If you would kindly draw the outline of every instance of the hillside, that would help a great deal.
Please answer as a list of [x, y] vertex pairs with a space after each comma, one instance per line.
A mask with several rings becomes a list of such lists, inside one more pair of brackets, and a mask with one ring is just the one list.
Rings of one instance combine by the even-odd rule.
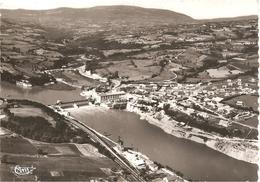
[[[244, 59], [249, 56], [256, 56], [257, 46], [257, 24], [256, 19], [250, 19], [234, 21], [219, 21], [203, 22], [195, 20], [185, 15], [166, 10], [152, 9], [130, 6], [100, 6], [98, 7], [80, 9], [64, 8], [38, 11], [34, 10], [2, 10], [1, 34], [1, 57], [2, 65], [0, 72], [3, 80], [13, 83], [17, 81], [26, 81], [34, 85], [40, 86], [55, 81], [55, 77], [63, 78], [66, 82], [74, 85], [76, 80], [79, 87], [83, 84], [88, 85], [84, 77], [73, 72], [65, 72], [53, 75], [45, 74], [45, 70], [72, 66], [78, 68], [84, 66], [103, 77], [110, 78], [116, 77], [128, 81], [152, 80], [157, 81], [171, 79], [177, 74], [179, 82], [189, 77], [197, 77], [193, 81], [199, 81], [204, 77], [208, 78], [207, 71], [210, 67], [218, 66], [218, 59], [226, 60], [243, 53], [248, 54], [241, 57]], [[257, 58], [248, 59], [250, 63], [240, 62], [236, 61], [235, 66], [245, 72], [257, 65]]]
[[222, 18], [206, 19], [200, 21], [207, 22], [216, 22], [231, 21], [236, 21], [245, 20], [258, 19], [258, 16], [256, 15], [248, 15], [250, 16], [246, 16], [230, 17]]
[[57, 25], [56, 22], [63, 23], [86, 23], [84, 22], [99, 24], [115, 24], [119, 23], [140, 25], [147, 24], [163, 24], [167, 23], [171, 24], [184, 23], [195, 21], [192, 18], [186, 15], [167, 10], [154, 9], [150, 9], [132, 6], [98, 6], [96, 7], [79, 9], [67, 8], [61, 8], [49, 10], [25, 10], [21, 9], [15, 10], [9, 10], [3, 9], [1, 10], [3, 18], [11, 19], [17, 21], [23, 21], [35, 23], [39, 23], [43, 25]]

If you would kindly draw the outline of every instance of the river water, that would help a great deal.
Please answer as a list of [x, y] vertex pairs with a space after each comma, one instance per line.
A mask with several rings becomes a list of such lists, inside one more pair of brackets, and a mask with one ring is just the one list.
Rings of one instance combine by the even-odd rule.
[[150, 124], [144, 120], [140, 120], [139, 116], [133, 113], [122, 111], [97, 109], [96, 111], [80, 109], [72, 112], [73, 116], [89, 125], [91, 127], [103, 133], [111, 134], [110, 138], [116, 141], [119, 135], [123, 139], [125, 146], [132, 146], [139, 151], [145, 154], [153, 160], [159, 162], [183, 173], [186, 179], [201, 180], [233, 181], [250, 180], [257, 180], [257, 166], [252, 164], [234, 159], [198, 143], [184, 139], [178, 138], [168, 134], [156, 126]]
[[37, 86], [30, 88], [22, 88], [12, 84], [6, 82], [2, 82], [0, 85], [0, 90], [1, 94], [0, 95], [1, 97], [19, 99], [26, 99], [40, 102], [47, 105], [51, 104], [55, 104], [58, 100], [65, 101], [69, 101], [82, 99], [85, 97], [80, 96], [80, 89], [70, 90], [60, 90], [48, 89], [41, 87], [37, 87]]
[[[232, 181], [257, 180], [257, 165], [252, 164], [234, 159], [198, 143], [184, 139], [178, 138], [168, 134], [159, 128], [150, 124], [144, 120], [140, 120], [139, 116], [133, 113], [123, 111], [109, 110], [98, 108], [94, 110], [84, 109], [83, 108], [72, 112], [73, 116], [89, 125], [91, 127], [102, 133], [112, 134], [108, 137], [116, 141], [119, 135], [123, 139], [125, 146], [132, 146], [139, 151], [145, 154], [153, 160], [159, 162], [183, 173], [186, 179], [201, 180]], [[67, 101], [72, 100], [76, 100], [82, 98], [79, 94], [80, 90], [66, 91], [60, 91], [48, 89], [43, 89], [39, 87], [33, 88], [30, 90], [26, 90], [7, 83], [1, 83], [1, 97], [30, 99], [41, 102], [45, 104], [52, 104], [59, 100]]]

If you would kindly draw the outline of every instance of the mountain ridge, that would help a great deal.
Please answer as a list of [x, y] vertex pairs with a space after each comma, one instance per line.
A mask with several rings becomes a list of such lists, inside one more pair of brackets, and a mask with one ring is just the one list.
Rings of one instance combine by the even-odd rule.
[[226, 21], [232, 21], [248, 19], [253, 19], [257, 18], [257, 15], [244, 16], [238, 17], [217, 18], [211, 19], [195, 19], [187, 15], [169, 10], [152, 8], [145, 8], [136, 6], [118, 5], [114, 5], [112, 6], [98, 6], [86, 8], [79, 8], [61, 7], [53, 9], [41, 10], [13, 9], [0, 9], [3, 19], [10, 19], [14, 21], [21, 22], [25, 22], [34, 23], [45, 26], [54, 27], [76, 27], [81, 26], [86, 27], [90, 24], [94, 24], [103, 26], [110, 24], [111, 27], [130, 26], [136, 27], [141, 26], [152, 26], [170, 24], [178, 24], [211, 22]]
[[149, 8], [145, 8], [134, 6], [125, 6], [119, 5], [121, 6], [99, 6], [88, 8], [69, 8], [63, 7], [54, 9], [46, 10], [31, 10], [19, 9], [13, 10], [1, 9], [2, 15], [3, 18], [20, 19], [26, 19], [31, 20], [39, 18], [43, 19], [46, 18], [52, 18], [53, 20], [58, 19], [91, 20], [100, 22], [111, 21], [111, 22], [120, 20], [121, 21], [143, 23], [151, 22], [164, 23], [172, 23], [193, 22], [194, 19], [186, 15], [172, 11], [168, 10], [155, 9]]
[[132, 9], [149, 10], [154, 11], [169, 12], [181, 15], [183, 15], [190, 18], [194, 20], [203, 21], [216, 21], [238, 19], [256, 18], [259, 16], [254, 14], [250, 15], [240, 16], [229, 17], [213, 18], [197, 19], [183, 13], [177, 12], [171, 10], [155, 8], [146, 8], [137, 6], [125, 5], [113, 5], [107, 6], [103, 5], [105, 6], [96, 6], [84, 8], [77, 8], [65, 7], [61, 7], [50, 9], [39, 10], [25, 9], [20, 8], [18, 9], [7, 9], [1, 8], [0, 10], [3, 11], [9, 11], [9, 12], [13, 11], [36, 12], [50, 12], [60, 10], [71, 10], [75, 11], [82, 10], [86, 11], [87, 10], [99, 10], [103, 9], [120, 8], [128, 8]]

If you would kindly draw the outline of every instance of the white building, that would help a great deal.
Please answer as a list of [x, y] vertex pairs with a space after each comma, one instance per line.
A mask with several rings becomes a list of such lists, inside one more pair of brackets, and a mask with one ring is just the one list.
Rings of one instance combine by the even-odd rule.
[[237, 100], [236, 105], [241, 106], [243, 106], [243, 102], [242, 101], [238, 101]]
[[228, 127], [229, 123], [229, 121], [225, 120], [220, 120], [219, 123], [219, 125], [226, 127]]
[[119, 99], [126, 94], [124, 93], [126, 92], [120, 91], [122, 92], [115, 92], [101, 93], [93, 92], [92, 96], [95, 100], [96, 98], [96, 102], [99, 103], [109, 102], [114, 101]]

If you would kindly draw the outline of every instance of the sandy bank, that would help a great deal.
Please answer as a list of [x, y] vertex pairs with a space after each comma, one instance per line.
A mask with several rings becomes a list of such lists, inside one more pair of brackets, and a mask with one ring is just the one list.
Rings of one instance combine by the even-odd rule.
[[[207, 133], [201, 130], [194, 128], [187, 130], [187, 127], [182, 127], [178, 125], [178, 122], [171, 120], [168, 116], [164, 116], [161, 120], [155, 118], [155, 115], [151, 113], [144, 113], [137, 108], [131, 107], [133, 108], [127, 108], [127, 112], [133, 112], [139, 115], [141, 120], [142, 118], [151, 124], [161, 128], [164, 132], [179, 138], [183, 138], [199, 143], [203, 144], [213, 149], [229, 156], [236, 159], [255, 164], [257, 164], [258, 160], [258, 155], [257, 143], [253, 142], [243, 141], [239, 139], [233, 140], [229, 138], [225, 138], [213, 135], [214, 134]], [[106, 112], [110, 110], [100, 106], [90, 105], [88, 106], [84, 106], [77, 108], [66, 109], [67, 111], [75, 113], [91, 113]]]
[[221, 137], [212, 135], [201, 130], [195, 128], [188, 131], [183, 127], [178, 126], [177, 123], [172, 120], [167, 116], [164, 116], [161, 120], [155, 119], [153, 114], [149, 113], [144, 113], [137, 108], [128, 108], [127, 111], [137, 113], [141, 119], [144, 119], [149, 122], [149, 123], [161, 128], [165, 132], [179, 138], [183, 138], [191, 140], [205, 145], [213, 149], [229, 156], [236, 159], [255, 164], [258, 164], [258, 150], [257, 143], [250, 142], [236, 139], [234, 140]]

